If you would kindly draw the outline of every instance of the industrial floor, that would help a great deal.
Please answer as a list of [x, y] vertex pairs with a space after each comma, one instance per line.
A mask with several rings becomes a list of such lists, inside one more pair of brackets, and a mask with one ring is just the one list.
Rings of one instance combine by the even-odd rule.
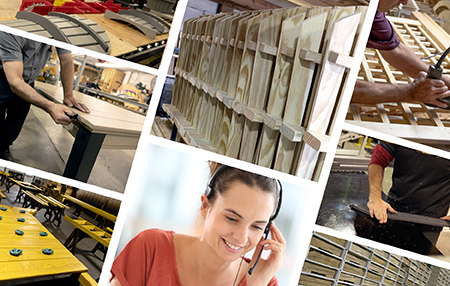
[[[62, 175], [74, 141], [74, 137], [60, 125], [55, 124], [50, 116], [42, 110], [34, 106], [32, 106], [21, 132], [18, 138], [10, 148], [13, 159], [13, 161], [21, 164], [57, 174]], [[101, 149], [91, 174], [87, 183], [122, 193], [124, 192], [125, 187], [131, 167], [135, 152], [134, 150]]]
[[[78, 242], [75, 255], [81, 263], [83, 263], [88, 269], [88, 273], [92, 278], [96, 280], [99, 278], [103, 262], [103, 253], [98, 251], [94, 254], [90, 251], [95, 247], [96, 242], [93, 238], [88, 237]], [[52, 222], [47, 221], [44, 217], [45, 210], [41, 209], [37, 213], [35, 217], [46, 228], [63, 244], [75, 228], [75, 227], [64, 219], [63, 218], [59, 227], [55, 226]], [[5, 192], [6, 186], [0, 186], [0, 188], [8, 199], [1, 200], [0, 204], [17, 207], [22, 207], [22, 203], [14, 203], [19, 188], [17, 185], [11, 186], [10, 193]], [[44, 282], [43, 279], [34, 279], [33, 281], [29, 281], [30, 284], [24, 284], [18, 281], [0, 283], [3, 286], [18, 285], [41, 286], [52, 286], [51, 282], [48, 281], [49, 277], [47, 277]], [[75, 211], [75, 206], [65, 210], [65, 215], [74, 218], [73, 212]], [[97, 221], [83, 212], [81, 216], [94, 224], [98, 223]], [[62, 284], [61, 280], [58, 280], [60, 284]], [[57, 279], [62, 277], [53, 277]]]

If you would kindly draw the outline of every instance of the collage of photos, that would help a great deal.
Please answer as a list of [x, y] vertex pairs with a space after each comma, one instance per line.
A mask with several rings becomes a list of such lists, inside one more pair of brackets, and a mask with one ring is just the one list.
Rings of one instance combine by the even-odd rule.
[[0, 285], [49, 286], [145, 286], [149, 285], [284, 286], [450, 286], [450, 128], [450, 4], [442, 0], [0, 0]]

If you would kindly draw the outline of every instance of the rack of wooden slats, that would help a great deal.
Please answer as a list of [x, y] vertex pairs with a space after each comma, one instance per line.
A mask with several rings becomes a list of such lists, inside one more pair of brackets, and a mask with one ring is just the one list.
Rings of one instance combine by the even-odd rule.
[[326, 151], [326, 143], [333, 120], [332, 114], [345, 88], [340, 90], [344, 75], [353, 63], [352, 55], [364, 20], [367, 7], [324, 7], [305, 7], [238, 13], [230, 13], [200, 16], [186, 21], [180, 39], [180, 54], [177, 62], [173, 102], [162, 106], [182, 136], [190, 145], [310, 179], [315, 171], [320, 170], [319, 153]]
[[315, 232], [312, 237], [309, 248], [309, 251], [304, 263], [298, 285], [305, 286], [312, 286], [321, 285], [325, 286], [346, 285], [366, 285], [371, 286], [388, 285], [392, 286], [399, 285], [428, 285], [432, 271], [432, 266], [421, 262], [353, 242], [320, 233]]
[[448, 269], [440, 269], [437, 284], [435, 285], [439, 286], [450, 285], [450, 270]]
[[[386, 103], [377, 105], [351, 104], [347, 115], [346, 122], [396, 136], [431, 145], [444, 145], [449, 143], [450, 110], [431, 107], [424, 104], [402, 103]], [[443, 51], [450, 46], [450, 36], [427, 15], [413, 11], [412, 15], [417, 19], [409, 19], [388, 17], [394, 27], [401, 42], [410, 47], [421, 59]], [[405, 75], [388, 64], [377, 50], [366, 49], [365, 56], [362, 61], [359, 78], [371, 82], [397, 84], [405, 84], [413, 81], [413, 79]], [[449, 72], [450, 61], [447, 57], [443, 63], [444, 72]], [[430, 64], [435, 64], [438, 58], [432, 57], [424, 61]]]

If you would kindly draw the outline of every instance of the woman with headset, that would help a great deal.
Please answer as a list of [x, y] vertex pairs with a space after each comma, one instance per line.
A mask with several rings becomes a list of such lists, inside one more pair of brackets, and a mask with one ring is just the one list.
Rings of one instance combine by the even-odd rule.
[[[280, 267], [286, 243], [281, 233], [272, 221], [276, 218], [281, 207], [282, 187], [280, 181], [231, 167], [214, 163], [210, 165], [212, 175], [205, 192], [201, 197], [200, 213], [204, 221], [202, 234], [197, 237], [156, 229], [145, 230], [131, 240], [114, 261], [111, 271], [112, 275], [111, 286], [168, 285], [180, 286], [223, 285], [229, 286], [234, 285], [244, 286], [249, 285], [278, 285], [277, 279], [274, 275]], [[271, 250], [267, 259], [260, 259], [262, 249]], [[251, 259], [243, 258], [245, 253], [257, 247]], [[271, 238], [267, 239], [270, 231]]]

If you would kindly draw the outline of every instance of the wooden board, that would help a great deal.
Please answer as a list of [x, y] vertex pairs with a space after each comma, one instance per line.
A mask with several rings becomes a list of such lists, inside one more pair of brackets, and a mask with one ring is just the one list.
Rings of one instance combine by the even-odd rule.
[[[307, 103], [309, 93], [312, 86], [312, 82], [315, 66], [314, 62], [307, 60], [300, 59], [300, 53], [301, 49], [309, 52], [318, 53], [320, 48], [321, 43], [327, 17], [327, 13], [323, 13], [307, 19], [302, 23], [301, 32], [299, 36], [297, 45], [300, 49], [297, 49], [294, 57], [293, 70], [291, 78], [291, 82], [302, 82], [302, 85], [289, 89], [286, 106], [283, 118], [283, 124], [288, 124], [294, 126], [301, 126]], [[289, 173], [293, 158], [295, 146], [295, 142], [288, 140], [285, 136], [281, 136], [279, 140], [277, 155], [274, 168]]]
[[[251, 14], [251, 15], [243, 18], [238, 22], [237, 29], [234, 40], [230, 39], [229, 45], [234, 46], [232, 60], [229, 66], [230, 70], [228, 80], [226, 94], [223, 98], [222, 102], [227, 106], [223, 108], [231, 108], [231, 104], [234, 99], [237, 85], [243, 52], [243, 47], [240, 47], [245, 41], [249, 20], [256, 15]], [[236, 116], [227, 111], [224, 111], [224, 116], [219, 144], [219, 154], [226, 154], [237, 159], [239, 150], [240, 140], [239, 130], [242, 130], [243, 126], [234, 126], [234, 123], [243, 124], [243, 120], [236, 120]], [[233, 148], [229, 148], [231, 142], [233, 144]], [[231, 125], [224, 126], [229, 123]]]
[[[325, 134], [327, 129], [343, 75], [346, 67], [332, 63], [327, 59], [331, 51], [348, 55], [352, 47], [361, 12], [359, 12], [340, 19], [334, 22], [328, 46], [325, 51], [325, 60], [321, 72], [319, 82], [317, 86], [315, 97], [312, 102], [311, 112], [307, 128], [309, 130]], [[318, 158], [318, 152], [314, 150], [309, 146], [303, 144], [298, 167], [296, 175], [305, 178], [311, 178]]]
[[[268, 94], [275, 61], [275, 54], [273, 51], [277, 50], [277, 45], [279, 41], [280, 29], [283, 16], [283, 11], [279, 11], [261, 21], [257, 40], [254, 63], [254, 67], [252, 73], [252, 83], [250, 86], [247, 106], [243, 114], [246, 116], [243, 138], [241, 146], [240, 159], [250, 162], [254, 162], [254, 153], [261, 125], [259, 122], [263, 121], [264, 110], [268, 98]], [[272, 53], [266, 51], [271, 49]]]
[[112, 236], [110, 233], [94, 225], [88, 221], [80, 217], [76, 218], [78, 219], [72, 219], [66, 215], [65, 214], [64, 219], [79, 229], [106, 247], [108, 247]]
[[[237, 84], [235, 98], [232, 105], [235, 112], [241, 115], [243, 113], [248, 101], [248, 95], [253, 67], [256, 51], [256, 47], [250, 49], [250, 44], [256, 45], [258, 38], [260, 22], [263, 18], [268, 17], [270, 13], [264, 13], [254, 17], [249, 20], [245, 37], [241, 62]], [[229, 137], [233, 140], [229, 140], [227, 146], [227, 155], [238, 159], [238, 152], [241, 148], [241, 144], [245, 121], [245, 117], [238, 120], [233, 121], [238, 116], [233, 116], [232, 120], [232, 126]], [[247, 153], [239, 155], [241, 161], [244, 157], [250, 161], [251, 161], [253, 155], [251, 150]]]
[[[302, 13], [292, 17], [283, 21], [281, 32], [279, 47], [277, 51], [276, 63], [267, 105], [267, 117], [271, 117], [280, 118], [280, 122], [284, 111], [288, 91], [292, 72], [293, 60], [293, 56], [294, 56], [302, 22], [306, 15]], [[265, 121], [268, 126], [271, 123], [266, 119]], [[274, 130], [277, 127], [272, 126]]]
[[[71, 110], [80, 116], [82, 124], [92, 132], [108, 134], [106, 135], [102, 148], [136, 148], [144, 122], [145, 116], [133, 112], [79, 92], [73, 91], [74, 97], [79, 101], [87, 105], [91, 111], [90, 115], [74, 109]], [[35, 82], [35, 87], [42, 91], [49, 96], [58, 102], [62, 102], [63, 98], [63, 88], [39, 82]], [[73, 122], [68, 128], [76, 128]]]
[[258, 163], [267, 167], [271, 165], [276, 145], [272, 144], [278, 140], [279, 133], [275, 124], [271, 124], [271, 122], [281, 121], [283, 115], [292, 72], [293, 60], [302, 22], [305, 17], [305, 13], [301, 13], [283, 21], [281, 29], [280, 40], [277, 52], [275, 67], [266, 108], [266, 114], [264, 114], [264, 121], [265, 125], [269, 125], [273, 130], [268, 129], [268, 127], [264, 125], [261, 135], [261, 145]]
[[[437, 218], [430, 217], [419, 215], [401, 212], [393, 213], [387, 212], [388, 218], [389, 219], [406, 222], [416, 223], [421, 224], [433, 226], [444, 227], [450, 227], [450, 221], [444, 220]], [[369, 210], [367, 206], [357, 205], [354, 204], [349, 206], [354, 210], [369, 216]]]
[[239, 76], [241, 64], [243, 53], [243, 47], [247, 33], [247, 29], [249, 22], [255, 15], [251, 15], [240, 20], [238, 26], [236, 36], [234, 43], [229, 44], [234, 44], [234, 48], [233, 57], [230, 68], [230, 72], [228, 81], [227, 90], [226, 89], [227, 94], [226, 97], [234, 100], [236, 96], [236, 91], [238, 83]]
[[[205, 140], [211, 141], [216, 112], [218, 104], [218, 101], [215, 97], [217, 89], [213, 87], [214, 75], [216, 64], [209, 64], [209, 68], [206, 79], [202, 86], [203, 91], [208, 94], [203, 94], [204, 100], [207, 104], [206, 109], [201, 113], [205, 115], [201, 121], [202, 124], [199, 130], [204, 136]], [[222, 36], [223, 34], [223, 30], [227, 28], [231, 20], [236, 14], [231, 15], [227, 14], [217, 20], [215, 24], [214, 31], [212, 37], [211, 50], [209, 56], [210, 62], [214, 63], [214, 60], [221, 57], [221, 52], [219, 40], [219, 34], [222, 27]], [[223, 54], [221, 59], [223, 62]]]

